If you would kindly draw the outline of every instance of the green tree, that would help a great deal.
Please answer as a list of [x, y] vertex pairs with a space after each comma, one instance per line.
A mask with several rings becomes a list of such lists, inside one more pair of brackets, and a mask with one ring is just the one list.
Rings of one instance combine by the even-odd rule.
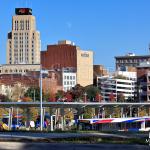
[[56, 97], [57, 100], [62, 100], [64, 97], [64, 93], [65, 95], [64, 91], [60, 90], [58, 90], [56, 94], [55, 93]]
[[[29, 97], [34, 101], [35, 98], [35, 101], [40, 101], [40, 88], [38, 87], [34, 88], [36, 87], [32, 87], [28, 88], [29, 89], [25, 92], [24, 96], [26, 97]], [[44, 95], [44, 94], [42, 91], [43, 95]]]
[[0, 95], [0, 102], [9, 102], [10, 100], [8, 97], [8, 96], [1, 94]]
[[87, 94], [87, 96], [90, 100], [91, 101], [95, 100], [95, 98], [97, 95], [97, 93], [100, 93], [100, 89], [99, 91], [98, 87], [91, 85], [89, 85], [85, 87], [85, 91]]
[[2, 119], [4, 114], [8, 114], [8, 110], [5, 108], [0, 107], [0, 119]]
[[43, 97], [44, 101], [48, 102], [50, 98], [50, 93], [44, 93]]
[[94, 109], [92, 108], [85, 108], [84, 111], [83, 118], [85, 119], [89, 119], [93, 117], [94, 113]]

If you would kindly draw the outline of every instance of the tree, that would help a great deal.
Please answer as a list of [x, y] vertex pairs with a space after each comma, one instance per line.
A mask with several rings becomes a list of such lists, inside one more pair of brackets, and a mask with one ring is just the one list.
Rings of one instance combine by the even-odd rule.
[[[38, 87], [34, 88], [36, 87], [32, 87], [28, 88], [29, 89], [25, 92], [24, 96], [26, 97], [30, 97], [33, 101], [35, 98], [36, 101], [40, 101], [40, 88]], [[42, 93], [44, 97], [44, 93], [42, 91]]]
[[67, 91], [65, 94], [65, 99], [68, 101], [66, 102], [71, 102], [72, 100], [72, 96], [71, 92]]
[[10, 101], [8, 97], [8, 96], [1, 94], [0, 95], [0, 102], [6, 102]]
[[101, 102], [103, 98], [101, 94], [100, 93], [96, 93], [96, 97], [95, 98], [96, 102]]
[[95, 98], [98, 92], [99, 94], [100, 92], [100, 90], [98, 89], [99, 88], [92, 85], [89, 85], [85, 87], [85, 92], [87, 93], [87, 97], [91, 100], [89, 101], [93, 101], [94, 98], [95, 100]]
[[56, 102], [57, 99], [56, 98], [55, 94], [51, 94], [49, 100], [51, 102]]
[[109, 100], [112, 102], [115, 101], [115, 97], [112, 91], [109, 96]]
[[60, 90], [59, 89], [55, 95], [57, 101], [58, 100], [62, 100], [64, 97], [64, 93], [65, 95], [64, 91]]
[[11, 98], [13, 101], [17, 101], [22, 97], [23, 97], [26, 90], [26, 89], [21, 83], [17, 83], [13, 86], [12, 90], [12, 94]]
[[69, 119], [70, 121], [74, 119], [74, 115], [72, 110], [68, 109], [65, 109], [65, 119]]
[[76, 85], [76, 86], [72, 88], [70, 92], [71, 92], [73, 100], [76, 101], [82, 100], [83, 96], [83, 95], [85, 92], [84, 87], [79, 84]]
[[0, 107], [0, 119], [2, 119], [4, 114], [8, 114], [8, 112], [6, 108], [4, 108]]
[[125, 97], [123, 93], [119, 93], [117, 97], [117, 101], [120, 102], [125, 102]]
[[31, 120], [36, 121], [38, 114], [38, 109], [34, 107], [30, 107], [32, 108], [29, 108], [29, 112], [31, 117]]
[[83, 115], [84, 119], [89, 119], [93, 117], [94, 113], [94, 109], [90, 108], [84, 108], [84, 114]]
[[50, 95], [50, 93], [44, 93], [43, 97], [44, 101], [49, 101]]
[[23, 97], [22, 100], [24, 102], [31, 102], [33, 100], [29, 97]]

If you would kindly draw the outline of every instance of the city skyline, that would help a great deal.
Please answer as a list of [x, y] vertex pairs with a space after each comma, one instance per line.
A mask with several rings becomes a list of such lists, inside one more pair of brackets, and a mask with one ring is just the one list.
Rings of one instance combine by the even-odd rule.
[[129, 0], [121, 2], [117, 1], [101, 1], [95, 0], [95, 4], [90, 0], [86, 1], [86, 3], [78, 0], [76, 1], [72, 1], [66, 0], [62, 2], [58, 1], [50, 1], [46, 0], [43, 2], [32, 0], [32, 2], [29, 0], [23, 1], [13, 0], [13, 3], [11, 3], [7, 0], [0, 4], [1, 11], [0, 22], [1, 22], [0, 27], [1, 31], [0, 38], [0, 47], [1, 55], [0, 64], [6, 64], [6, 50], [7, 34], [11, 29], [11, 23], [12, 17], [15, 13], [15, 8], [20, 7], [29, 7], [33, 9], [33, 14], [36, 18], [37, 22], [37, 29], [41, 32], [42, 50], [46, 50], [47, 45], [57, 43], [58, 40], [69, 40], [73, 41], [77, 45], [84, 49], [93, 50], [95, 54], [94, 57], [94, 64], [101, 64], [107, 67], [115, 68], [114, 56], [123, 55], [127, 54], [129, 52], [133, 52], [137, 54], [143, 54], [141, 55], [149, 54], [148, 47], [149, 42], [150, 44], [150, 36], [148, 28], [150, 24], [148, 17], [150, 11], [148, 7], [150, 3], [148, 0], [141, 1], [137, 1], [133, 0], [131, 3]]

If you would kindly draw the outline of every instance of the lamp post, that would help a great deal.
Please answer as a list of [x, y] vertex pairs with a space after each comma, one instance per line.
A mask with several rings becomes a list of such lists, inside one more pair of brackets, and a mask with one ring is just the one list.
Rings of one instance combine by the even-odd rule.
[[86, 104], [87, 98], [87, 93], [85, 91], [84, 96], [84, 101]]
[[35, 88], [34, 90], [34, 103], [35, 101]]
[[101, 102], [101, 94], [98, 94], [99, 98], [99, 102]]
[[48, 74], [48, 70], [42, 70], [42, 66], [40, 69], [40, 115], [41, 113], [40, 120], [40, 128], [41, 132], [43, 129], [43, 108], [42, 101], [43, 97], [42, 92], [42, 83], [43, 73], [46, 74]]
[[40, 129], [42, 132], [43, 128], [43, 114], [42, 101], [42, 96], [43, 98], [42, 91], [42, 71], [40, 67], [40, 115], [41, 113], [40, 118]]
[[35, 90], [34, 88], [32, 92], [31, 90], [31, 93], [32, 101], [35, 102]]
[[141, 92], [142, 94], [141, 84], [139, 87], [139, 92], [138, 90], [139, 94], [139, 102], [141, 102]]

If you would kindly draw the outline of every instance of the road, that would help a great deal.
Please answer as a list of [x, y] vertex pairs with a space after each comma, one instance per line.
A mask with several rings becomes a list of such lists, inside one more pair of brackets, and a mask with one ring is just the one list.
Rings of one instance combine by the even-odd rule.
[[58, 143], [60, 144], [50, 143], [28, 143], [10, 142], [0, 142], [0, 149], [3, 150], [150, 150], [150, 147], [148, 146], [140, 145], [136, 145], [118, 144], [64, 144]]
[[125, 135], [105, 133], [44, 133], [36, 132], [38, 133], [34, 132], [36, 133], [32, 132], [0, 132], [0, 138], [15, 138], [13, 137], [18, 138], [16, 137], [21, 138], [62, 138], [77, 137], [88, 137], [92, 136], [107, 137], [113, 137], [124, 138], [128, 139], [129, 138], [128, 134], [127, 136]]

